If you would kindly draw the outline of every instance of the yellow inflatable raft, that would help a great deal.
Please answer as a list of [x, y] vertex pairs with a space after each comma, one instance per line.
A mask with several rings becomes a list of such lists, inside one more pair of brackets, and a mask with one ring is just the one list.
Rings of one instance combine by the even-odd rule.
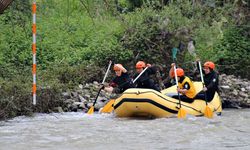
[[[166, 89], [160, 92], [150, 89], [146, 89], [132, 88], [125, 91], [120, 97], [115, 100], [113, 107], [114, 107], [114, 111], [117, 117], [151, 117], [155, 118], [164, 117], [172, 117], [177, 115], [180, 106], [179, 104], [179, 100], [168, 96], [172, 94], [177, 94], [176, 89], [176, 85], [171, 87]], [[190, 115], [199, 116], [203, 116], [206, 105], [206, 101], [197, 99], [192, 103], [184, 102], [182, 100], [181, 104], [182, 108]], [[212, 110], [215, 114], [221, 114], [222, 110], [221, 100], [217, 92], [212, 101], [207, 104]], [[195, 91], [201, 91], [202, 87], [202, 82], [194, 82], [195, 86], [197, 90]]]

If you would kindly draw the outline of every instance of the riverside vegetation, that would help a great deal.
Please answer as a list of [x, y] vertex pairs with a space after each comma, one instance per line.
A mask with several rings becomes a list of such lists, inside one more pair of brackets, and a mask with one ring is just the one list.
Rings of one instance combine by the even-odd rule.
[[[132, 70], [136, 61], [141, 59], [153, 64], [163, 66], [163, 73], [167, 72], [172, 61], [172, 48], [175, 47], [179, 49], [177, 57], [178, 64], [189, 72], [195, 58], [187, 50], [187, 44], [191, 39], [195, 41], [196, 54], [202, 61], [209, 60], [216, 62], [218, 72], [239, 77], [249, 79], [250, 60], [250, 18], [249, 13], [250, 2], [243, 0], [234, 0], [222, 1], [212, 0], [208, 1], [200, 0], [192, 1], [146, 0], [102, 0], [37, 0], [37, 96], [38, 106], [32, 106], [32, 75], [31, 71], [32, 61], [32, 54], [31, 50], [32, 38], [31, 28], [32, 24], [31, 7], [31, 0], [15, 1], [0, 16], [0, 120], [19, 115], [30, 115], [34, 112], [50, 112], [55, 108], [60, 107], [64, 108], [66, 104], [62, 93], [74, 90], [80, 85], [96, 81], [101, 81], [109, 60], [124, 64], [128, 70]], [[111, 74], [107, 80], [111, 80]]]

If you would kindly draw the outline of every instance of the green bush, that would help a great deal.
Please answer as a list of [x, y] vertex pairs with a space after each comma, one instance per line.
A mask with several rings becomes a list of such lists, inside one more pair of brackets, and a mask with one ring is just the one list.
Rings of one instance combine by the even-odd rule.
[[249, 31], [249, 27], [245, 29], [243, 28], [237, 28], [233, 27], [228, 29], [224, 32], [224, 38], [214, 45], [213, 49], [214, 53], [214, 58], [218, 64], [220, 64], [219, 69], [221, 72], [229, 74], [233, 74], [239, 76], [250, 79], [250, 74], [248, 70], [250, 69], [250, 44], [250, 40], [249, 35], [247, 38], [247, 32]]

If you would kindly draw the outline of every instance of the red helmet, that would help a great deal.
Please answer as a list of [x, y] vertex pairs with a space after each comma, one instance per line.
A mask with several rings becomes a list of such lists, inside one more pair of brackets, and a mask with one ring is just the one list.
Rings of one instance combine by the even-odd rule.
[[177, 68], [176, 71], [177, 76], [180, 77], [184, 76], [184, 70], [181, 68]]
[[147, 67], [146, 66], [145, 62], [143, 61], [138, 61], [136, 64], [136, 69], [139, 69]]
[[208, 61], [204, 63], [204, 67], [207, 67], [213, 70], [215, 69], [215, 64], [213, 62], [209, 61]]
[[120, 71], [122, 67], [123, 68], [124, 67], [120, 64], [115, 64], [113, 70], [116, 71]]

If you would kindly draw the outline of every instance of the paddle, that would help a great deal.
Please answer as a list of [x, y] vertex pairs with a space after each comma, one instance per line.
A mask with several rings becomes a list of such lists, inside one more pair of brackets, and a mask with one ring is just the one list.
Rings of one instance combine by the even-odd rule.
[[[94, 107], [96, 103], [98, 97], [100, 93], [103, 88], [103, 86], [99, 89], [99, 90], [94, 102], [90, 109], [88, 110], [87, 114], [93, 114], [94, 112]], [[103, 85], [104, 83], [106, 78], [108, 74], [108, 72], [111, 66], [112, 62], [111, 60], [109, 63], [109, 65], [106, 72], [102, 82]]]
[[108, 103], [105, 105], [101, 111], [101, 113], [111, 113], [113, 110], [113, 105], [115, 101], [115, 99], [110, 99]]
[[[213, 118], [213, 113], [211, 109], [208, 105], [207, 99], [206, 96], [206, 91], [205, 94], [205, 99], [206, 105], [204, 113], [204, 116], [208, 118]], [[205, 87], [204, 78], [203, 80], [203, 75], [201, 67], [201, 64], [199, 60], [198, 64], [199, 62], [199, 68], [201, 76], [202, 83], [203, 85], [203, 89]]]
[[[180, 94], [178, 90], [178, 95], [179, 99], [180, 108], [178, 112], [177, 116], [179, 119], [187, 117], [186, 116], [186, 111], [181, 107], [181, 103]], [[178, 89], [178, 82], [176, 69], [176, 65], [174, 65], [174, 71], [176, 83], [177, 89]]]
[[[109, 113], [113, 111], [113, 105], [115, 101], [114, 99], [110, 99], [110, 101], [105, 105], [101, 111], [101, 113]], [[148, 68], [147, 66], [136, 78], [136, 79], [131, 82], [135, 83], [138, 78], [139, 80], [139, 78]], [[128, 83], [126, 82], [122, 84]]]

